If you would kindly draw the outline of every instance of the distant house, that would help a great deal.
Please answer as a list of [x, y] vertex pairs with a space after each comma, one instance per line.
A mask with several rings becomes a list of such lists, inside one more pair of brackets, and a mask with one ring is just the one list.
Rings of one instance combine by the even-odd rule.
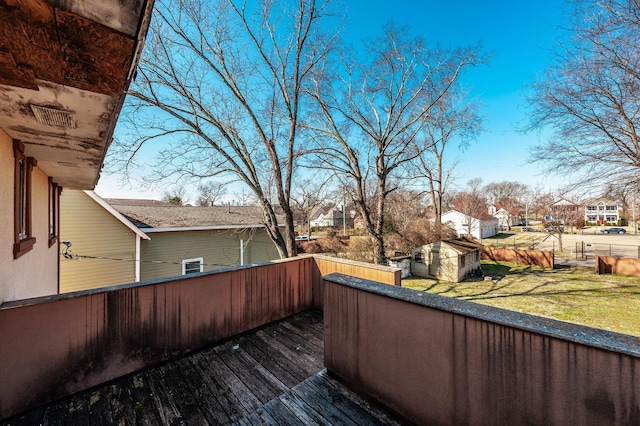
[[562, 198], [556, 201], [551, 205], [550, 214], [551, 219], [553, 220], [555, 215], [556, 218], [562, 218], [563, 216], [567, 216], [576, 217], [581, 216], [582, 208], [580, 204], [573, 202], [564, 198]]
[[516, 207], [509, 207], [502, 203], [496, 202], [488, 207], [488, 214], [498, 219], [498, 229], [509, 229], [513, 226], [520, 225], [520, 210]]
[[319, 227], [323, 226], [323, 224], [322, 220], [327, 212], [325, 208], [321, 206], [318, 206], [312, 210], [310, 214], [309, 220], [311, 227]]
[[353, 226], [353, 215], [350, 211], [345, 215], [342, 209], [333, 208], [327, 211], [324, 211], [320, 214], [316, 215], [315, 219], [311, 220], [311, 225], [314, 227], [342, 227], [346, 218], [346, 224], [349, 228]]
[[591, 201], [591, 202], [584, 206], [584, 218], [585, 222], [595, 224], [618, 224], [621, 219], [622, 207], [615, 202], [605, 198], [600, 198]]
[[69, 251], [71, 260], [62, 259], [60, 292], [66, 292], [137, 281], [201, 272], [230, 266], [263, 262], [279, 258], [276, 248], [268, 236], [262, 221], [262, 212], [259, 207], [236, 206], [193, 207], [169, 205], [149, 200], [104, 200], [91, 191], [65, 191], [61, 204], [61, 239], [72, 243]]
[[481, 217], [475, 218], [455, 210], [452, 210], [443, 214], [441, 219], [443, 224], [448, 224], [457, 232], [459, 236], [468, 235], [478, 239], [488, 238], [497, 234], [499, 228], [498, 219], [486, 213], [479, 215]]
[[469, 238], [463, 237], [459, 238], [444, 240], [418, 247], [412, 250], [411, 261], [411, 272], [413, 275], [426, 277], [434, 277], [440, 280], [455, 282], [460, 282], [471, 273], [475, 271], [480, 267], [480, 263], [482, 244]]

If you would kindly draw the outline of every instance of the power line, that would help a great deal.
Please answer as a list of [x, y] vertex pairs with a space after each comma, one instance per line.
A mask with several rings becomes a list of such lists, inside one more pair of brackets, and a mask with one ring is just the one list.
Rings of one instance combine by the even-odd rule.
[[[82, 255], [77, 254], [73, 253], [69, 253], [68, 248], [60, 254], [65, 258], [69, 260], [95, 259], [100, 260], [122, 261], [127, 262], [134, 262], [154, 264], [163, 264], [178, 265], [182, 265], [182, 262], [163, 261], [157, 260], [141, 260], [126, 258], [122, 258], [102, 256]], [[206, 263], [202, 263], [202, 266], [238, 266], [235, 264], [228, 264]]]

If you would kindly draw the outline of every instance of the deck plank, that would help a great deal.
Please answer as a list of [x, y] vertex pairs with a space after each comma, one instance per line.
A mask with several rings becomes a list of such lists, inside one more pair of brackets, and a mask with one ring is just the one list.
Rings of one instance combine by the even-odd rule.
[[251, 412], [261, 405], [260, 401], [251, 391], [235, 374], [212, 349], [201, 353], [208, 368], [202, 370], [217, 386], [221, 390], [220, 397], [225, 398], [231, 412], [230, 419], [234, 421]]
[[280, 396], [280, 400], [306, 424], [310, 425], [327, 426], [332, 426], [333, 424], [320, 413], [310, 406], [302, 399], [292, 391], [290, 391]]
[[152, 369], [147, 372], [146, 376], [149, 381], [149, 385], [151, 389], [151, 396], [158, 414], [163, 425], [168, 425], [181, 424], [183, 418], [177, 403], [173, 397], [171, 388], [164, 382], [160, 369]]
[[128, 383], [127, 381], [121, 379], [108, 386], [106, 392], [107, 392], [111, 415], [112, 417], [111, 424], [121, 426], [131, 425], [136, 423], [136, 414], [132, 402], [128, 387], [126, 387]]
[[176, 366], [175, 362], [171, 362], [163, 365], [158, 368], [162, 376], [163, 382], [167, 389], [168, 388], [182, 419], [189, 419], [189, 422], [195, 424], [205, 424], [208, 422], [205, 416], [200, 409], [200, 405]]
[[228, 345], [219, 346], [215, 348], [216, 353], [224, 362], [251, 391], [259, 399], [261, 403], [265, 403], [289, 389], [267, 370], [263, 367], [241, 347], [237, 343], [232, 345]]
[[289, 388], [291, 388], [305, 379], [301, 374], [296, 374], [290, 370], [290, 362], [285, 359], [283, 360], [279, 353], [270, 348], [259, 339], [254, 336], [248, 336], [238, 340], [238, 344], [259, 363]]
[[89, 392], [89, 401], [88, 414], [91, 423], [97, 423], [103, 425], [113, 425], [113, 414], [110, 399], [110, 387], [106, 387], [102, 388], [99, 388]]
[[131, 401], [135, 414], [137, 425], [146, 426], [150, 426], [160, 424], [160, 420], [152, 396], [152, 390], [150, 386], [150, 382], [144, 372], [142, 372], [126, 377], [126, 383]]
[[278, 426], [306, 426], [306, 424], [278, 398], [276, 398], [269, 403], [262, 406], [261, 409], [269, 413]]
[[194, 364], [193, 357], [186, 357], [175, 361], [176, 365], [190, 390], [193, 394], [208, 423], [213, 424], [224, 424], [229, 423], [229, 416], [226, 409], [222, 405], [219, 400], [217, 395], [211, 391], [211, 383], [207, 383], [206, 379], [196, 365]]

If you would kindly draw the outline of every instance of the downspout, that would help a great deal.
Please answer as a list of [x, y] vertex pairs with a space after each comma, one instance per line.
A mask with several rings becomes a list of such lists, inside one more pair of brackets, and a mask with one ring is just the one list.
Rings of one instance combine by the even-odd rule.
[[141, 237], [138, 235], [136, 235], [136, 240], [135, 261], [135, 271], [134, 282], [139, 282], [140, 280], [140, 274], [141, 264], [140, 266], [141, 261], [140, 256], [140, 248], [141, 242], [140, 244]]
[[243, 239], [241, 239], [239, 240], [240, 244], [240, 264], [241, 266], [244, 265], [244, 246]]

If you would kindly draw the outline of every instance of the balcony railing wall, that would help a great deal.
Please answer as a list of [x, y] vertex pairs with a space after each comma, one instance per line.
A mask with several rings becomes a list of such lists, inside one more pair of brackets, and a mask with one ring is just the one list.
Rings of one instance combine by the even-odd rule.
[[125, 285], [99, 291], [89, 291], [4, 304], [0, 310], [0, 418], [104, 382], [177, 355], [311, 308], [313, 304], [311, 282], [313, 258], [308, 257], [250, 267], [240, 267], [221, 271], [147, 282], [136, 285]]
[[485, 306], [469, 302], [351, 278], [340, 274], [325, 276], [324, 293], [325, 367], [350, 386], [377, 400], [417, 424], [471, 424], [504, 425], [510, 424], [621, 425], [639, 424], [640, 418], [640, 339], [633, 337]]
[[319, 256], [297, 258], [198, 274], [54, 296], [6, 303], [0, 306], [0, 419], [5, 417], [110, 380], [142, 368], [288, 316], [322, 305], [322, 274], [341, 272], [400, 285], [400, 270]]

